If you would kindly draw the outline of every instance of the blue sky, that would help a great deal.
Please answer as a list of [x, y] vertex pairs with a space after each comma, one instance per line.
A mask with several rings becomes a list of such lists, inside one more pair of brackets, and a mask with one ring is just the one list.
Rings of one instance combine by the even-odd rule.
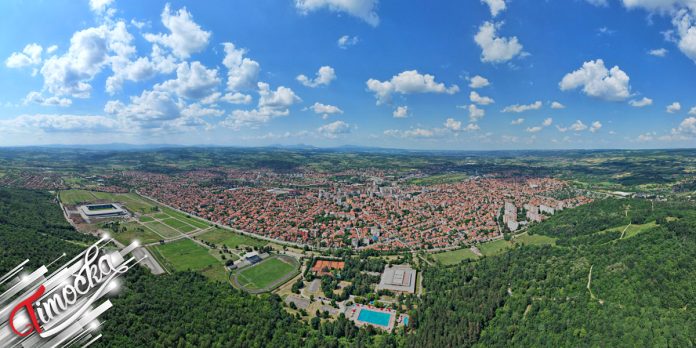
[[0, 145], [127, 143], [211, 144], [251, 146], [275, 144], [356, 145], [424, 149], [461, 149], [640, 148], [694, 147], [696, 139], [696, 0], [488, 0], [476, 1], [284, 0], [186, 1], [83, 0], [17, 1], [1, 2], [3, 40], [0, 49]]

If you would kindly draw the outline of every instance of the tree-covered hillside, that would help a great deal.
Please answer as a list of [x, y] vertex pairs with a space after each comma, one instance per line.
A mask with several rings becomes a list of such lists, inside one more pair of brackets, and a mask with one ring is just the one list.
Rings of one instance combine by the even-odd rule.
[[[424, 274], [424, 285], [428, 290], [413, 320], [417, 330], [408, 340], [408, 345], [415, 347], [431, 346], [446, 347], [475, 346], [610, 346], [693, 346], [696, 341], [696, 257], [696, 219], [692, 205], [632, 200], [607, 200], [564, 212], [533, 228], [529, 232], [559, 237], [562, 246], [522, 246], [502, 255], [447, 268], [437, 267], [429, 268]], [[629, 235], [606, 230], [618, 227], [620, 233], [631, 221], [644, 223], [645, 227]], [[649, 224], [653, 219], [660, 224]]]

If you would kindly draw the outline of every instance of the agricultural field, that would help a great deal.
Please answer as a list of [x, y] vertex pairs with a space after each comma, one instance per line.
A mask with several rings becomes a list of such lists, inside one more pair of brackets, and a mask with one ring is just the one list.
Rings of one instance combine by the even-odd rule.
[[257, 264], [242, 269], [233, 274], [233, 283], [238, 287], [252, 293], [257, 293], [271, 291], [284, 283], [296, 275], [299, 271], [299, 262], [292, 257], [281, 255], [277, 255], [268, 258]]
[[220, 228], [216, 228], [199, 236], [201, 240], [218, 245], [225, 245], [229, 248], [237, 248], [240, 246], [263, 247], [268, 243], [263, 240], [257, 239], [236, 233], [232, 231]]

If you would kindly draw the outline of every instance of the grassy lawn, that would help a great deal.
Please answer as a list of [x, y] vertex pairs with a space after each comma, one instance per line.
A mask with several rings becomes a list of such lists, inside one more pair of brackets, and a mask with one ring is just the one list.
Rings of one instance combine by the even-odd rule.
[[59, 194], [61, 200], [64, 204], [73, 205], [80, 203], [91, 202], [96, 200], [92, 193], [88, 191], [82, 190], [68, 190], [62, 191]]
[[476, 259], [479, 257], [473, 253], [469, 248], [462, 248], [464, 249], [459, 249], [436, 254], [433, 255], [433, 257], [444, 265], [450, 265], [457, 264], [463, 260], [468, 259]]
[[155, 220], [152, 217], [143, 215], [141, 217], [140, 215], [139, 221], [144, 222], [151, 222]]
[[263, 247], [268, 243], [263, 240], [257, 239], [243, 235], [225, 229], [217, 228], [198, 236], [199, 239], [218, 245], [225, 245], [229, 248], [236, 248], [240, 245]]
[[541, 235], [530, 235], [525, 233], [524, 235], [520, 235], [512, 240], [516, 243], [527, 245], [547, 245], [545, 244], [555, 245], [555, 238], [550, 237]]
[[478, 245], [478, 249], [480, 250], [483, 255], [488, 256], [497, 255], [503, 252], [512, 245], [510, 242], [501, 239], [496, 241], [488, 242]]
[[287, 263], [275, 257], [271, 257], [258, 264], [242, 270], [238, 274], [238, 278], [241, 285], [250, 290], [262, 289], [273, 285], [274, 283], [288, 274], [296, 270], [295, 266]]
[[650, 229], [656, 226], [657, 226], [655, 221], [644, 224], [638, 225], [630, 225], [626, 231], [624, 238], [629, 238], [634, 236], [640, 233]]
[[175, 237], [180, 235], [181, 233], [174, 229], [162, 223], [158, 222], [154, 221], [156, 222], [151, 222], [144, 224], [148, 227], [152, 229], [161, 235], [166, 238], [170, 238]]
[[208, 268], [212, 266], [222, 266], [214, 257], [209, 254], [207, 249], [188, 239], [182, 239], [182, 240], [152, 247], [156, 254], [164, 261], [165, 267], [170, 270], [184, 271], [187, 270], [200, 271]]
[[171, 218], [167, 219], [162, 220], [163, 223], [177, 230], [182, 233], [187, 233], [192, 231], [196, 229], [196, 228], [191, 226], [177, 219]]
[[143, 226], [137, 223], [126, 223], [126, 231], [117, 233], [112, 233], [113, 237], [120, 242], [127, 245], [131, 243], [134, 240], [139, 240], [143, 244], [151, 243], [156, 242], [162, 239], [161, 237], [149, 230]]
[[183, 221], [190, 225], [194, 226], [198, 228], [204, 228], [209, 227], [207, 223], [203, 221], [186, 214], [180, 212], [166, 207], [161, 207], [162, 212], [169, 216], [181, 221]]

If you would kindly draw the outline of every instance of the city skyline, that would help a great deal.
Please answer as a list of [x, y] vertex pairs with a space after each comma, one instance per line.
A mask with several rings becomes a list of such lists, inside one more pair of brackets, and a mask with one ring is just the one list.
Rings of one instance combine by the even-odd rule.
[[696, 70], [696, 2], [692, 0], [593, 0], [533, 2], [529, 0], [421, 3], [360, 0], [237, 1], [200, 4], [182, 1], [140, 3], [126, 0], [87, 0], [34, 3], [4, 2], [0, 7], [8, 19], [0, 25], [8, 37], [0, 49], [0, 146], [115, 143], [254, 146], [308, 144], [323, 147], [354, 145], [393, 148], [463, 150], [616, 148], [692, 148], [696, 137], [696, 103], [692, 76]]

